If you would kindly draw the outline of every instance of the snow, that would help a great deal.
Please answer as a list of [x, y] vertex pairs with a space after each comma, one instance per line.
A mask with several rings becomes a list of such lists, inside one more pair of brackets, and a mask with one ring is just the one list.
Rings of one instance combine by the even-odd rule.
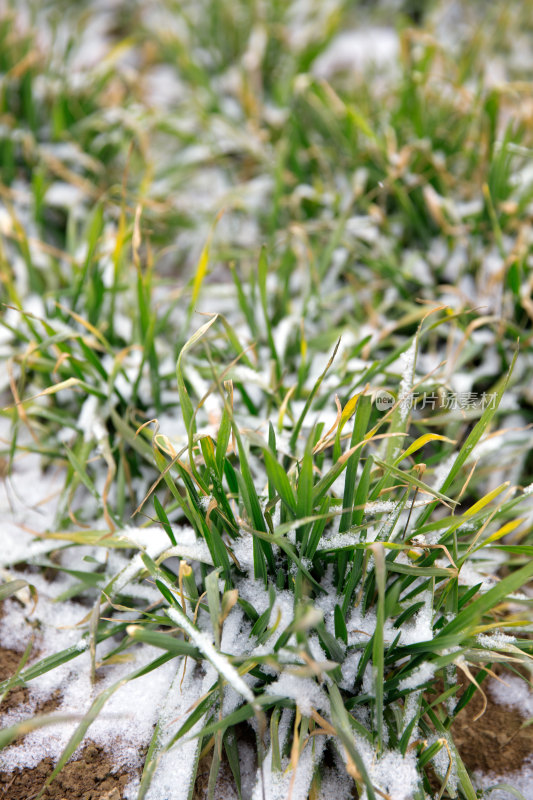
[[421, 666], [414, 670], [411, 675], [401, 680], [399, 686], [399, 690], [402, 691], [415, 689], [433, 679], [435, 672], [435, 666], [430, 662], [424, 662]]
[[421, 696], [422, 692], [418, 691], [415, 691], [408, 694], [405, 699], [403, 720], [404, 726], [407, 729], [409, 725], [413, 724], [409, 735], [409, 744], [417, 740], [419, 736], [419, 729], [418, 725], [413, 723], [418, 717], [420, 709]]
[[168, 547], [169, 541], [168, 535], [164, 529], [160, 527], [152, 526], [145, 528], [137, 528], [132, 526], [121, 529], [116, 535], [132, 545], [144, 551], [152, 558], [156, 558]]
[[435, 468], [433, 476], [432, 489], [440, 490], [449, 474], [451, 469], [457, 458], [457, 453], [452, 453], [447, 459], [443, 461]]
[[[392, 643], [400, 633], [400, 645], [406, 645], [429, 641], [433, 638], [432, 617], [432, 599], [431, 592], [420, 593], [418, 600], [424, 600], [424, 605], [407, 624], [402, 625], [400, 629], [394, 627], [392, 619], [386, 619], [383, 632], [385, 644]], [[377, 620], [375, 609], [370, 609], [366, 614], [362, 614], [360, 607], [352, 609], [347, 620], [348, 640], [348, 645], [366, 645], [374, 632]]]
[[82, 406], [77, 425], [79, 429], [83, 434], [84, 440], [86, 442], [90, 441], [94, 438], [98, 441], [106, 437], [106, 432], [99, 414], [98, 415], [99, 401], [95, 395], [89, 395]]
[[[58, 506], [59, 494], [64, 482], [65, 472], [61, 469], [50, 470], [44, 473], [41, 468], [41, 459], [39, 455], [29, 451], [23, 452], [30, 436], [23, 432], [18, 435], [21, 451], [14, 459], [11, 472], [0, 484], [0, 503], [2, 547], [0, 554], [0, 566], [7, 566], [36, 557], [50, 550], [54, 543], [51, 539], [46, 539], [42, 535], [53, 526]], [[7, 419], [0, 416], [0, 439], [10, 439]]]
[[141, 554], [137, 554], [129, 561], [104, 589], [108, 595], [111, 591], [115, 594], [119, 593], [133, 581], [145, 568], [144, 564], [142, 560]]
[[48, 205], [69, 209], [79, 206], [83, 201], [85, 197], [85, 192], [80, 188], [69, 183], [61, 182], [55, 182], [46, 190], [45, 200]]
[[[212, 565], [212, 557], [206, 544], [203, 540], [195, 539], [194, 531], [185, 529], [183, 533], [178, 529], [173, 529], [177, 544], [168, 548], [163, 555], [165, 559], [179, 556], [180, 557], [187, 560], [201, 562]], [[167, 543], [169, 541], [167, 536]]]
[[346, 690], [352, 690], [358, 670], [362, 654], [360, 651], [356, 651], [348, 654], [345, 658], [341, 666], [342, 676], [342, 680], [339, 685], [342, 688]]
[[[190, 788], [201, 739], [194, 738], [205, 723], [205, 714], [201, 717], [189, 733], [169, 749], [170, 742], [183, 723], [190, 708], [201, 696], [205, 686], [195, 673], [195, 663], [189, 660], [185, 665], [180, 662], [162, 706], [160, 725], [161, 732], [155, 754], [157, 761], [157, 767], [146, 795], [146, 800], [187, 800], [190, 795]], [[125, 795], [125, 800], [137, 800], [137, 783], [132, 781]]]
[[[252, 800], [286, 800], [290, 796], [292, 800], [308, 800], [310, 784], [325, 747], [325, 737], [321, 736], [309, 739], [300, 753], [295, 774], [292, 769], [289, 761], [286, 757], [282, 759], [281, 772], [274, 771], [272, 767], [272, 746], [267, 752], [262, 765], [262, 773], [258, 767], [255, 785], [252, 796]], [[282, 713], [278, 729], [280, 747], [281, 751], [289, 733], [291, 712], [285, 708]]]
[[397, 507], [397, 503], [390, 501], [373, 501], [375, 502], [366, 503], [364, 507], [364, 513], [370, 515], [382, 513], [388, 513], [395, 510]]
[[497, 703], [504, 705], [517, 710], [524, 718], [533, 718], [533, 693], [527, 681], [517, 676], [506, 675], [501, 680], [491, 679], [489, 686], [490, 694]]
[[[232, 543], [232, 550], [242, 570], [249, 574], [253, 574], [253, 538], [252, 534], [244, 530], [242, 530], [239, 537]], [[260, 593], [264, 592], [264, 586], [258, 582], [257, 588]]]
[[[355, 739], [355, 745], [364, 763], [366, 770], [373, 785], [395, 800], [411, 800], [418, 783], [417, 759], [415, 754], [412, 750], [404, 756], [398, 751], [392, 750], [385, 750], [381, 756], [377, 757], [374, 749], [367, 740], [356, 734]], [[361, 796], [361, 800], [367, 800], [367, 793], [365, 788]]]
[[[533, 759], [530, 755], [520, 770], [503, 776], [497, 776], [483, 775], [479, 773], [475, 773], [474, 786], [485, 789], [487, 800], [516, 800], [517, 796], [515, 792], [510, 791], [505, 788], [495, 788], [501, 785], [510, 787], [521, 792], [525, 800], [530, 800], [533, 783]], [[491, 787], [496, 787], [490, 791]]]
[[330, 535], [323, 536], [319, 543], [319, 550], [336, 550], [348, 547], [352, 547], [361, 541], [361, 535], [359, 531], [353, 532], [355, 533], [346, 532]]
[[[172, 545], [166, 531], [159, 527], [151, 526], [147, 528], [127, 527], [116, 533], [116, 536], [147, 552], [151, 559], [181, 557], [193, 561], [198, 561], [212, 565], [212, 557], [204, 540], [197, 539], [195, 532], [190, 526], [171, 526], [177, 545]], [[129, 574], [134, 574], [133, 569], [130, 564]], [[139, 556], [137, 563], [144, 565]]]
[[410, 346], [405, 352], [400, 355], [400, 361], [402, 378], [399, 389], [400, 407], [400, 417], [403, 423], [407, 419], [411, 406], [411, 396], [413, 384], [417, 344], [417, 338], [415, 337]]
[[255, 696], [249, 687], [241, 677], [237, 671], [223, 654], [216, 650], [212, 642], [206, 634], [200, 631], [193, 625], [185, 614], [176, 608], [168, 608], [166, 612], [173, 622], [185, 631], [185, 632], [196, 645], [215, 668], [219, 674], [227, 680], [230, 685], [250, 703], [255, 705]]
[[427, 592], [425, 598], [423, 594], [420, 595], [420, 599], [425, 599], [425, 604], [407, 624], [401, 626], [401, 632], [400, 641], [402, 645], [414, 644], [420, 642], [430, 641], [433, 637], [432, 616], [433, 618], [433, 600], [431, 592]]
[[497, 631], [491, 634], [480, 634], [476, 637], [479, 644], [484, 648], [496, 650], [510, 650], [512, 645], [516, 642], [516, 637], [506, 634], [501, 631]]
[[[99, 680], [94, 686], [90, 681], [90, 656], [85, 639], [80, 639], [80, 624], [87, 614], [87, 608], [74, 602], [54, 603], [45, 580], [38, 575], [31, 577], [38, 589], [38, 602], [35, 610], [31, 615], [14, 600], [4, 602], [4, 615], [0, 625], [0, 642], [5, 646], [23, 650], [33, 632], [32, 623], [39, 622], [38, 646], [40, 660], [68, 649], [77, 653], [76, 657], [29, 681], [30, 698], [29, 707], [16, 708], [4, 716], [3, 724], [12, 724], [26, 717], [41, 702], [58, 692], [61, 698], [57, 713], [75, 714], [81, 717], [87, 713], [92, 702], [103, 691], [120, 684], [89, 729], [89, 737], [111, 753], [116, 767], [136, 767], [139, 763], [140, 751], [150, 739], [161, 702], [169, 685], [174, 667], [172, 661], [131, 682], [125, 682], [129, 675], [162, 654], [154, 648], [143, 646], [128, 650], [129, 661], [105, 665], [105, 658], [116, 646], [112, 638], [100, 643], [96, 649], [97, 662], [102, 664], [98, 671]], [[45, 756], [57, 761], [78, 723], [70, 722], [32, 732], [20, 743], [0, 753], [0, 768], [8, 770], [18, 767], [35, 767]]]
[[302, 715], [307, 716], [311, 715], [312, 709], [319, 710], [329, 707], [329, 702], [324, 692], [317, 684], [314, 680], [284, 671], [278, 679], [268, 686], [266, 690], [267, 694], [284, 697], [294, 700]]
[[458, 578], [458, 582], [460, 585], [473, 586], [479, 583], [481, 584], [479, 590], [482, 594], [486, 592], [496, 584], [496, 578], [492, 575], [481, 574], [469, 561], [465, 561], [461, 567]]
[[[388, 541], [390, 538], [398, 522], [398, 513], [397, 513], [399, 504], [395, 504], [394, 508], [383, 521], [375, 538], [380, 541]], [[367, 535], [367, 541], [370, 541], [370, 537]]]
[[[250, 650], [250, 636], [251, 624], [246, 620], [243, 611], [236, 605], [224, 622], [220, 648], [224, 654], [241, 656]], [[242, 694], [231, 685], [227, 685], [224, 691], [223, 714], [228, 715], [242, 704], [243, 699]], [[258, 679], [246, 673], [241, 679], [252, 690]]]
[[396, 66], [399, 53], [399, 40], [397, 32], [393, 28], [381, 27], [365, 27], [343, 32], [334, 38], [326, 50], [314, 62], [313, 71], [316, 76], [329, 80], [335, 73], [343, 71], [358, 72], [373, 67], [390, 70]]
[[[447, 773], [450, 765], [450, 758], [447, 746], [443, 746], [431, 760], [431, 762], [435, 768], [439, 777], [443, 780]], [[450, 772], [447, 785], [449, 793], [452, 795], [457, 792], [458, 784], [458, 778], [456, 766], [452, 758], [452, 768]], [[442, 734], [439, 736], [436, 735], [428, 739], [428, 746], [440, 739], [447, 738]], [[447, 740], [449, 746], [451, 741]]]
[[144, 72], [142, 89], [147, 102], [153, 108], [159, 110], [169, 110], [176, 106], [180, 101], [184, 99], [184, 87], [177, 71], [174, 66], [167, 64], [156, 64]]
[[[117, 646], [112, 638], [97, 644], [98, 682], [93, 686], [90, 679], [90, 655], [87, 636], [79, 636], [86, 626], [87, 608], [74, 601], [56, 604], [49, 590], [59, 593], [67, 589], [74, 581], [59, 571], [52, 585], [39, 574], [32, 574], [31, 582], [37, 588], [38, 600], [34, 611], [13, 599], [4, 601], [4, 612], [0, 625], [0, 644], [22, 652], [33, 632], [33, 625], [38, 624], [39, 660], [63, 651], [75, 654], [74, 658], [29, 682], [30, 702], [4, 716], [3, 724], [12, 724], [32, 713], [39, 703], [56, 693], [60, 694], [58, 713], [85, 715], [94, 699], [103, 691], [119, 684], [89, 729], [88, 737], [111, 753], [115, 768], [137, 768], [142, 750], [149, 742], [161, 708], [168, 708], [166, 695], [175, 675], [177, 661], [172, 661], [131, 682], [127, 681], [128, 676], [162, 654], [160, 650], [144, 645], [128, 648], [124, 662], [106, 664], [105, 657]], [[73, 722], [31, 732], [21, 743], [3, 751], [0, 758], [0, 766], [7, 770], [17, 767], [35, 767], [45, 756], [57, 761], [78, 723]], [[20, 556], [44, 554], [58, 543], [50, 540], [38, 540], [35, 547], [32, 536], [5, 522], [1, 536], [12, 543], [7, 560], [16, 562]], [[168, 549], [169, 541], [165, 532], [156, 527], [142, 529], [130, 527], [118, 532], [132, 545], [147, 551], [153, 559]], [[106, 569], [119, 572], [114, 586], [116, 590], [128, 587], [128, 592], [137, 593], [141, 587], [127, 586], [144, 566], [139, 553], [129, 561], [122, 551], [111, 550]], [[188, 755], [198, 744], [187, 742], [161, 760], [162, 775], [175, 775], [183, 754], [188, 764], [192, 763]], [[100, 550], [96, 548], [79, 548], [75, 554], [69, 549], [62, 551], [64, 565], [79, 569], [79, 559], [84, 551], [99, 560]], [[181, 782], [173, 794], [165, 794], [168, 784], [162, 779], [158, 790], [151, 790], [150, 799], [180, 800], [186, 796]], [[189, 690], [187, 680], [181, 702], [183, 714], [194, 700], [194, 689], [197, 684], [191, 677]], [[39, 457], [31, 455], [25, 462], [30, 474], [39, 474]], [[190, 543], [194, 535], [192, 529], [177, 528], [177, 539]], [[34, 484], [47, 489], [47, 478], [43, 477]], [[21, 471], [17, 469], [10, 480], [18, 480]], [[133, 784], [126, 797], [136, 797]], [[155, 596], [152, 587], [147, 587], [152, 600]], [[230, 614], [227, 633], [231, 632]], [[254, 694], [246, 687], [250, 698]]]

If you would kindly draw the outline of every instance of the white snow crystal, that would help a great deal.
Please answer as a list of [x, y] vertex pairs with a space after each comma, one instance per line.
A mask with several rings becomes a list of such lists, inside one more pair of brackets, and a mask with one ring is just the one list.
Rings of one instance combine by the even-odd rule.
[[406, 419], [411, 407], [411, 395], [413, 383], [416, 354], [417, 340], [415, 336], [410, 346], [405, 352], [400, 355], [400, 359], [402, 378], [399, 391], [400, 403], [400, 415], [403, 423]]
[[312, 709], [328, 708], [328, 702], [324, 691], [319, 687], [315, 681], [310, 678], [306, 678], [284, 671], [277, 680], [268, 686], [266, 690], [268, 694], [290, 698], [294, 700], [303, 715], [310, 716]]
[[528, 718], [533, 717], [533, 694], [527, 681], [516, 676], [504, 675], [503, 682], [492, 678], [489, 684], [489, 691], [497, 703], [516, 709], [523, 717]]
[[340, 71], [361, 71], [371, 66], [390, 69], [396, 64], [399, 51], [399, 40], [397, 32], [393, 28], [379, 27], [365, 27], [343, 32], [334, 38], [324, 53], [317, 58], [313, 66], [313, 71], [316, 76], [329, 80], [336, 73]]

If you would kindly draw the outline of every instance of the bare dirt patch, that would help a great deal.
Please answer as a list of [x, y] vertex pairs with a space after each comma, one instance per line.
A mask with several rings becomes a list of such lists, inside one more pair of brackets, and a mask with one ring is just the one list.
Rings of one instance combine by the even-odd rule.
[[[27, 687], [23, 686], [14, 686], [6, 695], [0, 705], [0, 716], [11, 710], [27, 705], [30, 701], [30, 693]], [[22, 657], [22, 653], [9, 648], [0, 647], [0, 682], [8, 679], [15, 673], [20, 663]], [[32, 710], [32, 714], [41, 713], [49, 713], [55, 710], [59, 706], [61, 695], [59, 691], [56, 691], [48, 698], [37, 704]], [[35, 656], [39, 653], [35, 646], [32, 655]]]
[[[113, 763], [104, 750], [93, 743], [88, 743], [79, 757], [67, 764], [42, 795], [43, 800], [103, 800], [122, 800], [125, 787], [131, 777], [128, 772], [113, 772]], [[54, 766], [52, 759], [46, 757], [36, 768], [19, 770], [9, 773], [0, 773], [0, 798], [7, 800], [30, 800], [38, 794], [47, 778], [52, 773]]]
[[[474, 722], [474, 718], [482, 711], [483, 701], [480, 691], [476, 692], [469, 703], [458, 715], [452, 726], [452, 734], [461, 757], [469, 770], [502, 776], [520, 770], [525, 762], [533, 753], [533, 726], [521, 727], [525, 719], [514, 709], [495, 702], [488, 690], [488, 679], [481, 684], [487, 696], [487, 707], [485, 713]], [[501, 676], [505, 681], [505, 672]]]
[[[527, 761], [533, 756], [533, 726], [522, 727], [525, 720], [515, 709], [496, 702], [492, 696], [488, 686], [490, 680], [488, 676], [481, 684], [487, 703], [485, 712], [477, 719], [484, 706], [482, 693], [477, 690], [467, 705], [458, 715], [451, 726], [452, 737], [461, 757], [470, 773], [478, 772], [500, 778], [519, 772]], [[427, 769], [427, 775], [433, 790], [438, 792], [442, 782], [436, 777], [430, 764]], [[460, 675], [462, 686], [458, 698], [462, 695], [469, 683], [464, 675]], [[497, 664], [493, 670], [505, 681], [506, 671]], [[444, 688], [442, 682], [436, 682], [432, 693], [440, 694]]]
[[[21, 659], [22, 654], [12, 649], [0, 647], [0, 681], [4, 681], [13, 675], [16, 671]], [[29, 690], [25, 687], [17, 686], [10, 690], [0, 705], [0, 715], [21, 705], [25, 705], [29, 700]]]

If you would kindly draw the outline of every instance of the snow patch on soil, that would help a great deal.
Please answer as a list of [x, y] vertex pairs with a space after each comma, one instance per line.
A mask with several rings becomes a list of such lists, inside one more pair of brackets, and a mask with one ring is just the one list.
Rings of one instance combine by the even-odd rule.
[[525, 719], [533, 717], [533, 692], [527, 681], [516, 676], [505, 675], [501, 680], [492, 679], [489, 684], [489, 689], [492, 696], [497, 703], [516, 709]]
[[[475, 784], [486, 791], [487, 800], [516, 800], [517, 796], [515, 792], [510, 791], [508, 787], [520, 791], [526, 800], [532, 796], [533, 782], [533, 756], [523, 767], [520, 771], [511, 773], [502, 777], [494, 777], [475, 773]], [[501, 785], [503, 788], [496, 788]], [[495, 787], [490, 792], [491, 787]]]
[[[127, 651], [129, 658], [122, 663], [105, 662], [117, 645], [111, 637], [96, 646], [97, 678], [94, 686], [91, 681], [91, 654], [87, 648], [80, 648], [80, 623], [87, 614], [87, 608], [73, 602], [62, 602], [59, 606], [47, 593], [46, 581], [37, 575], [31, 578], [38, 588], [39, 598], [35, 612], [29, 613], [15, 601], [9, 600], [4, 603], [4, 615], [0, 625], [0, 643], [20, 650], [25, 646], [32, 631], [31, 623], [39, 625], [39, 660], [62, 652], [72, 657], [64, 663], [28, 682], [33, 708], [57, 692], [61, 695], [58, 713], [75, 714], [81, 718], [88, 712], [93, 701], [104, 691], [117, 687], [89, 729], [89, 738], [112, 754], [116, 768], [139, 766], [140, 753], [150, 740], [159, 709], [176, 668], [170, 663], [130, 682], [126, 679], [134, 672], [161, 655], [161, 651], [145, 645]], [[0, 768], [6, 770], [22, 767], [34, 768], [43, 758], [50, 757], [56, 762], [79, 723], [72, 722], [38, 730], [27, 735], [21, 743], [3, 751], [0, 755]], [[3, 720], [4, 724], [14, 724], [26, 716], [27, 709], [9, 711]]]
[[400, 42], [397, 32], [393, 28], [381, 27], [366, 27], [344, 32], [335, 37], [324, 53], [317, 58], [313, 66], [313, 71], [316, 76], [328, 80], [337, 73], [345, 71], [354, 72], [360, 72], [371, 67], [390, 70], [396, 68], [398, 59]]

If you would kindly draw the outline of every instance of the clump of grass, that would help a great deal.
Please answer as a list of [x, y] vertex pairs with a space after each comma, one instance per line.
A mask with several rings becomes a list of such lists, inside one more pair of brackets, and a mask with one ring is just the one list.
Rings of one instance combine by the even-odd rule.
[[[139, 609], [139, 618], [122, 623], [96, 617], [87, 634], [87, 643], [118, 635], [122, 653], [142, 642], [162, 649], [165, 659], [177, 658], [177, 677], [195, 660], [205, 668], [212, 684], [171, 737], [162, 721], [156, 730], [138, 796], [144, 796], [167, 752], [170, 758], [194, 726], [197, 739], [216, 748], [211, 781], [213, 787], [224, 744], [239, 787], [234, 726], [256, 717], [261, 784], [267, 771], [284, 792], [292, 781], [285, 773], [288, 757], [302, 796], [318, 787], [320, 759], [329, 747], [337, 750], [360, 793], [395, 792], [394, 759], [404, 760], [402, 779], [415, 797], [430, 791], [424, 769], [433, 759], [438, 774], [444, 747], [451, 766], [440, 773], [443, 787], [473, 797], [473, 789], [450, 734], [451, 722], [473, 691], [455, 701], [459, 685], [452, 664], [467, 673], [475, 690], [481, 681], [471, 671], [499, 661], [527, 662], [531, 650], [530, 639], [501, 640], [493, 634], [502, 629], [528, 627], [528, 619], [500, 617], [502, 605], [533, 575], [529, 544], [500, 544], [503, 535], [517, 529], [523, 495], [506, 482], [472, 502], [476, 477], [471, 466], [476, 446], [489, 431], [512, 370], [494, 386], [494, 401], [459, 440], [427, 430], [424, 418], [410, 418], [403, 408], [413, 377], [404, 378], [397, 400], [387, 414], [376, 409], [369, 384], [392, 379], [386, 367], [409, 349], [406, 369], [414, 373], [414, 352], [423, 345], [432, 327], [450, 325], [448, 314], [438, 311], [421, 323], [410, 347], [408, 342], [347, 381], [357, 389], [335, 412], [332, 398], [342, 395], [347, 376], [336, 374], [334, 351], [313, 385], [289, 377], [284, 361], [272, 362], [272, 375], [284, 375], [284, 388], [248, 392], [253, 376], [261, 385], [261, 366], [249, 359], [247, 384], [240, 383], [240, 359], [246, 356], [233, 329], [213, 315], [183, 346], [176, 365], [175, 400], [182, 418], [181, 437], [171, 437], [156, 420], [154, 428], [121, 412], [126, 386], [134, 396], [137, 374], [124, 381], [117, 353], [109, 364], [118, 364], [103, 375], [98, 358], [100, 343], [63, 324], [59, 338], [52, 319], [44, 323], [22, 312], [21, 319], [36, 331], [47, 330], [24, 356], [24, 374], [32, 375], [38, 362], [40, 379], [52, 381], [39, 398], [19, 401], [18, 418], [32, 430], [71, 420], [72, 439], [63, 454], [48, 447], [47, 458], [66, 461], [65, 489], [59, 512], [79, 524], [100, 514], [106, 527], [47, 532], [50, 543], [139, 548], [141, 554], [117, 574], [101, 573], [95, 596], [94, 571], [83, 569], [70, 596], [88, 596], [117, 608]], [[125, 474], [142, 473], [146, 463], [155, 479], [135, 511], [150, 518], [137, 529], [126, 528], [128, 501]], [[508, 575], [489, 587], [478, 571], [495, 551], [506, 553]], [[71, 755], [111, 692], [105, 689], [77, 730], [56, 769]], [[27, 681], [78, 653], [62, 652], [21, 672], [17, 682]], [[135, 583], [153, 579], [161, 598], [147, 610], [135, 598]], [[55, 342], [61, 342], [64, 368], [82, 373], [53, 383]], [[82, 425], [74, 412], [82, 389], [84, 413], [91, 407], [92, 425]], [[443, 675], [444, 691], [430, 706], [425, 690]], [[442, 431], [458, 426], [456, 415], [443, 413]], [[195, 373], [207, 388], [201, 397], [194, 391]], [[262, 254], [258, 281], [266, 280], [266, 256]], [[191, 550], [190, 531], [206, 550]], [[107, 475], [102, 491], [95, 486], [102, 468]], [[327, 748], [313, 744], [317, 735], [327, 737]], [[264, 346], [268, 350], [268, 312], [264, 323]], [[148, 378], [151, 364], [141, 360], [139, 368]], [[194, 782], [194, 759], [187, 780]], [[429, 450], [431, 464], [421, 461]], [[20, 589], [17, 581], [5, 591]]]
[[[162, 652], [97, 693], [62, 753], [50, 781], [68, 760], [108, 701], [122, 685], [172, 662], [176, 667], [148, 751], [137, 797], [159, 797], [179, 767], [179, 798], [192, 791], [200, 755], [213, 751], [208, 794], [213, 796], [224, 753], [240, 796], [242, 788], [237, 731], [247, 720], [255, 738], [258, 764], [253, 797], [318, 797], [332, 763], [342, 790], [367, 797], [430, 797], [429, 766], [440, 781], [439, 797], [477, 796], [453, 739], [452, 723], [497, 662], [513, 668], [531, 663], [530, 599], [519, 591], [533, 575], [528, 484], [529, 358], [529, 263], [523, 237], [532, 185], [514, 178], [528, 159], [529, 131], [522, 124], [503, 124], [506, 94], [471, 87], [487, 45], [481, 40], [453, 56], [430, 34], [404, 29], [400, 75], [376, 89], [313, 77], [313, 63], [350, 15], [340, 3], [330, 16], [309, 3], [308, 37], [295, 46], [293, 10], [273, 4], [264, 19], [248, 4], [206, 3], [207, 16], [186, 5], [163, 10], [181, 21], [158, 41], [158, 20], [136, 7], [116, 43], [139, 57], [138, 84], [157, 66], [176, 64], [183, 89], [178, 109], [189, 124], [181, 129], [171, 109], [152, 111], [124, 70], [98, 65], [80, 87], [40, 67], [50, 91], [35, 91], [36, 63], [27, 57], [33, 32], [15, 36], [2, 27], [10, 129], [3, 133], [4, 195], [0, 265], [5, 304], [5, 409], [11, 432], [3, 454], [7, 479], [23, 453], [40, 453], [44, 470], [61, 469], [64, 479], [54, 522], [38, 532], [40, 551], [29, 561], [72, 578], [58, 603], [73, 599], [90, 605], [80, 643], [37, 661], [0, 686], [0, 693], [54, 670], [88, 650], [94, 681], [102, 642], [116, 644], [103, 660], [110, 666], [151, 647]], [[471, 286], [483, 288], [489, 256], [491, 287], [500, 299], [483, 316], [473, 309]], [[5, 554], [1, 600], [34, 586], [9, 571], [21, 558]], [[445, 397], [464, 386], [488, 401], [450, 409]], [[82, 194], [58, 207], [45, 198], [58, 179]], [[225, 188], [213, 204], [203, 195], [207, 179]], [[118, 121], [105, 104], [115, 91], [124, 103]], [[40, 144], [50, 142], [71, 145], [52, 158]], [[265, 43], [256, 62], [248, 50], [252, 36]], [[376, 400], [385, 389], [393, 403], [383, 411]], [[421, 394], [434, 399], [424, 409], [412, 403]], [[462, 281], [463, 297], [442, 285]], [[443, 689], [435, 699], [427, 692], [439, 679]], [[6, 730], [2, 746], [26, 727]], [[459, 699], [459, 672], [470, 685]], [[251, 225], [252, 244], [242, 235], [241, 224]], [[508, 457], [494, 461], [494, 442]], [[521, 413], [511, 417], [509, 397]]]

